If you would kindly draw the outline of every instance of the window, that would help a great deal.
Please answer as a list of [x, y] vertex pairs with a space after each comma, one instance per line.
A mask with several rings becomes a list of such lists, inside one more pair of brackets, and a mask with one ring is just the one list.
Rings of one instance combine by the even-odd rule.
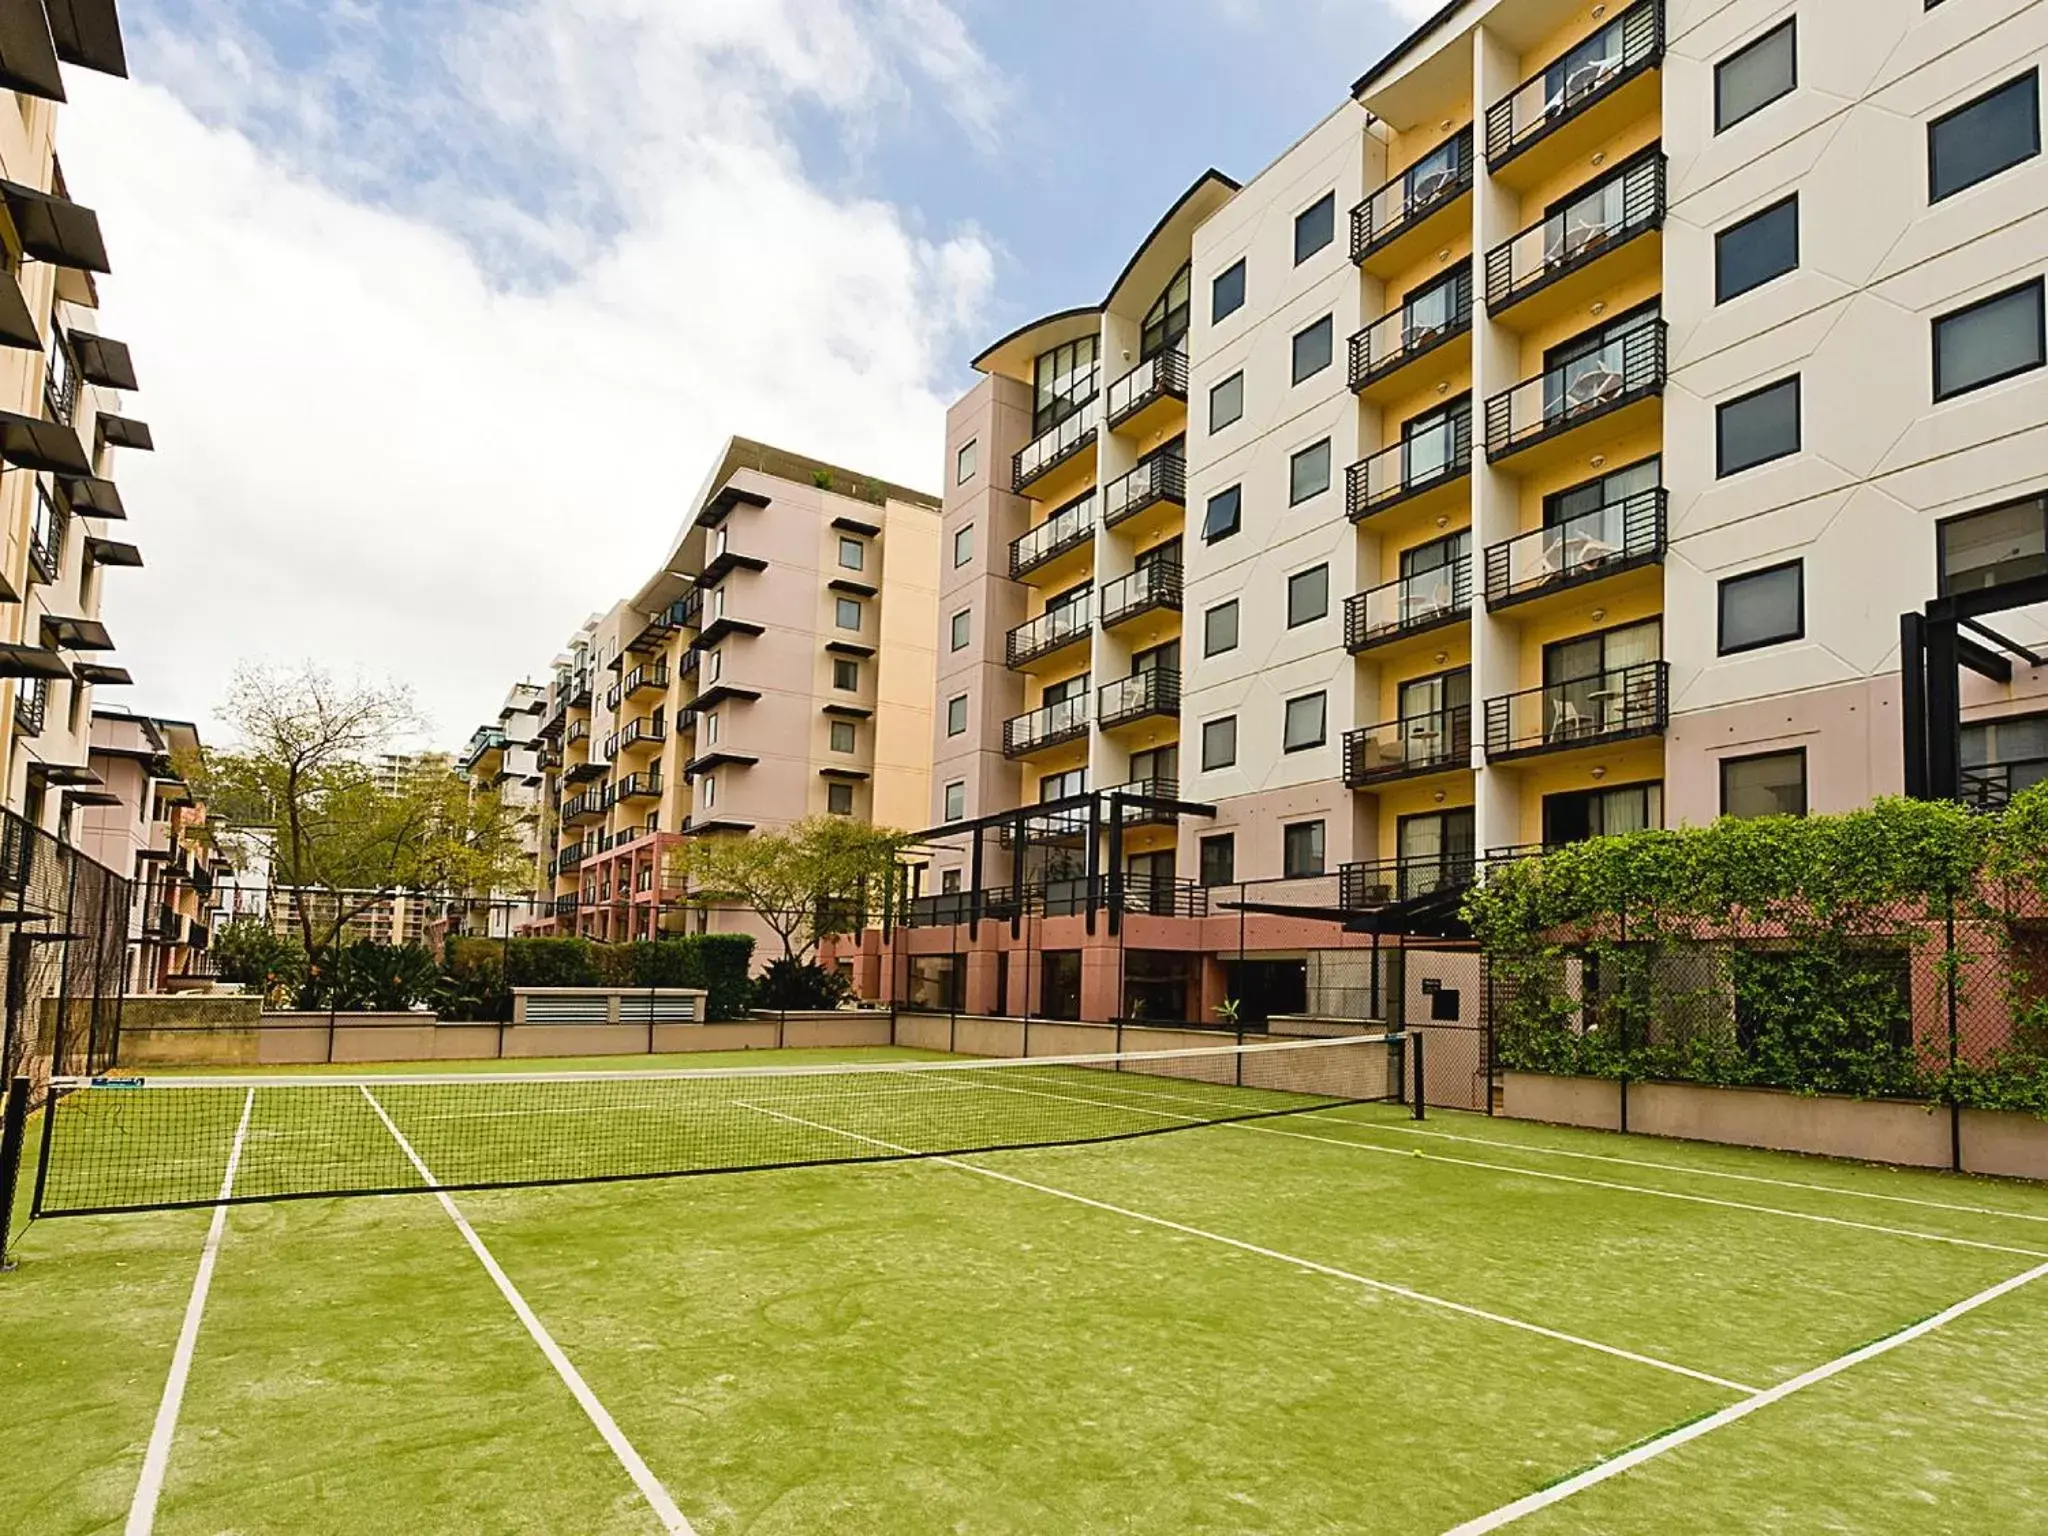
[[1283, 878], [1306, 878], [1322, 876], [1325, 872], [1325, 824], [1321, 821], [1286, 825], [1283, 830]]
[[945, 785], [943, 792], [943, 820], [950, 823], [965, 819], [965, 781], [955, 781]]
[[1209, 431], [1213, 434], [1240, 420], [1244, 413], [1244, 376], [1240, 371], [1212, 387], [1209, 398], [1210, 406]]
[[1937, 202], [2040, 154], [2041, 145], [2038, 71], [2032, 71], [1934, 120], [1929, 126], [1929, 202]]
[[1081, 1017], [1081, 989], [1082, 955], [1079, 950], [1047, 950], [1041, 954], [1039, 996], [1035, 1016], [1050, 1019], [1077, 1020]]
[[840, 537], [838, 545], [838, 560], [841, 568], [857, 572], [864, 570], [865, 546], [859, 539], [848, 537]]
[[1149, 359], [1178, 346], [1183, 342], [1190, 328], [1191, 267], [1185, 264], [1172, 278], [1144, 319], [1141, 332], [1141, 361]]
[[701, 782], [701, 794], [704, 808], [708, 810], [716, 807], [718, 786], [716, 775], [704, 776]]
[[1324, 618], [1328, 612], [1328, 566], [1322, 565], [1289, 577], [1287, 587], [1287, 622], [1289, 629]]
[[853, 753], [856, 748], [856, 731], [853, 723], [845, 721], [832, 721], [829, 730], [829, 749], [836, 753]]
[[1331, 483], [1331, 440], [1324, 440], [1294, 454], [1290, 461], [1290, 505], [1297, 505], [1328, 490]]
[[829, 814], [845, 816], [851, 816], [854, 812], [853, 786], [848, 783], [837, 782], [827, 785], [827, 809]]
[[1207, 888], [1235, 883], [1234, 854], [1234, 834], [1227, 833], [1202, 837], [1199, 842], [1199, 872], [1201, 884]]
[[1287, 701], [1285, 708], [1283, 742], [1283, 750], [1291, 753], [1323, 746], [1326, 738], [1326, 694], [1319, 692]]
[[949, 700], [947, 708], [947, 722], [946, 729], [948, 737], [958, 737], [966, 732], [968, 720], [968, 695], [960, 695]]
[[1720, 809], [1723, 816], [1745, 819], [1772, 815], [1803, 816], [1807, 814], [1806, 756], [1804, 748], [1723, 760], [1720, 764]]
[[1076, 413], [1095, 397], [1098, 381], [1097, 336], [1089, 335], [1039, 356], [1035, 361], [1033, 436], [1037, 437]]
[[2048, 575], [2048, 496], [2037, 496], [1953, 518], [1937, 525], [1938, 592], [1942, 595], [1985, 588], [2030, 577]]
[[950, 632], [950, 649], [956, 652], [966, 649], [970, 641], [971, 629], [971, 610], [964, 609], [952, 616]]
[[954, 532], [952, 549], [953, 565], [955, 569], [963, 567], [973, 558], [975, 526], [971, 523], [961, 527]]
[[722, 651], [715, 650], [706, 654], [704, 669], [707, 681], [715, 683], [722, 679]]
[[958, 868], [945, 870], [941, 877], [941, 893], [946, 894], [958, 894], [961, 889], [962, 873]]
[[1237, 745], [1237, 722], [1234, 716], [1204, 722], [1202, 730], [1202, 769], [1207, 772], [1235, 766]]
[[1717, 233], [1715, 240], [1716, 274], [1716, 303], [1723, 303], [1796, 269], [1799, 261], [1799, 225], [1798, 198], [1795, 194]]
[[1715, 132], [1724, 131], [1789, 93], [1796, 87], [1796, 22], [1790, 19], [1715, 65]]
[[1333, 317], [1327, 316], [1294, 335], [1292, 343], [1292, 384], [1297, 385], [1328, 367], [1333, 358]]
[[1212, 324], [1220, 322], [1243, 306], [1246, 299], [1246, 262], [1242, 258], [1212, 281]]
[[978, 438], [968, 442], [960, 447], [956, 455], [956, 485], [964, 485], [973, 479], [978, 470]]
[[1298, 266], [1333, 242], [1335, 229], [1335, 194], [1333, 190], [1297, 216], [1294, 227], [1294, 262]]
[[1721, 580], [1718, 591], [1718, 651], [1722, 656], [1803, 637], [1803, 562], [1793, 562]]
[[1241, 486], [1232, 486], [1209, 497], [1204, 517], [1203, 536], [1205, 542], [1213, 543], [1238, 533], [1241, 522]]
[[717, 745], [720, 739], [721, 727], [720, 716], [714, 711], [703, 716], [704, 743], [707, 747]]
[[840, 629], [856, 632], [860, 630], [862, 622], [862, 605], [857, 600], [841, 597], [835, 601], [835, 622]]
[[1996, 805], [2048, 779], [2048, 715], [2010, 716], [1963, 726], [1959, 752], [1963, 788], [1970, 803]]
[[833, 662], [833, 687], [841, 691], [858, 691], [860, 685], [859, 666], [856, 661], [844, 658], [835, 658]]
[[1934, 399], [1939, 402], [2042, 367], [2048, 360], [2048, 333], [2044, 333], [2043, 280], [2037, 279], [1934, 320]]
[[1653, 829], [1661, 826], [1661, 783], [1646, 783], [1545, 796], [1542, 807], [1544, 844], [1555, 847], [1584, 841], [1590, 838]]
[[1726, 477], [1799, 451], [1801, 444], [1800, 381], [1797, 375], [1717, 406], [1717, 477]]

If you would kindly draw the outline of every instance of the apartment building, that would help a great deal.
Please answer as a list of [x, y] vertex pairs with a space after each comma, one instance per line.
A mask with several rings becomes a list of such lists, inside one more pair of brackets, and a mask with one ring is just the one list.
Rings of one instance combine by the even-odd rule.
[[[2048, 20], [2042, 0], [1633, 0], [1467, 0], [1442, 7], [1276, 162], [1241, 188], [1209, 177], [1160, 225], [1186, 276], [1027, 327], [977, 360], [985, 378], [949, 418], [940, 740], [931, 822], [974, 829], [935, 855], [927, 924], [960, 917], [949, 893], [1033, 888], [1052, 913], [1055, 877], [1110, 872], [1146, 894], [1147, 944], [1209, 957], [1186, 1005], [1220, 996], [1216, 905], [1195, 894], [1230, 885], [1235, 916], [1327, 918], [1325, 946], [1345, 945], [1337, 919], [1394, 932], [1437, 930], [1485, 858], [1606, 833], [1775, 811], [1843, 810], [1906, 787], [1900, 618], [1949, 593], [2048, 575], [2048, 347], [2042, 336], [2048, 209], [2039, 84]], [[2039, 611], [2019, 610], [1964, 649], [1962, 780], [1986, 801], [2048, 773]], [[1148, 493], [1154, 422], [1178, 432], [1171, 623], [1140, 631], [1128, 613], [1147, 537], [1125, 535], [1130, 474]], [[1162, 790], [1174, 762], [1172, 827], [1075, 830], [1079, 801], [1036, 849], [1021, 823], [983, 856], [985, 819], [1144, 780]], [[1000, 995], [964, 950], [966, 1006]], [[1087, 1005], [1120, 1009], [1129, 996], [1096, 988]], [[1186, 407], [1135, 403], [1161, 390]]]
[[[674, 851], [690, 839], [778, 829], [813, 815], [845, 815], [906, 828], [922, 824], [930, 791], [939, 500], [870, 475], [744, 438], [729, 440], [654, 573], [631, 595], [584, 623], [556, 664], [536, 731], [544, 780], [540, 821], [554, 912], [533, 928], [619, 942], [678, 930], [686, 920]], [[691, 920], [712, 930], [750, 930], [740, 913], [697, 913]]]
[[542, 827], [545, 777], [542, 764], [544, 745], [538, 731], [549, 700], [546, 687], [524, 680], [511, 688], [493, 723], [478, 727], [453, 765], [466, 779], [473, 793], [492, 793], [511, 817], [519, 851], [523, 857], [523, 875], [502, 889], [465, 900], [450, 900], [445, 912], [448, 931], [470, 936], [507, 937], [521, 924], [530, 923], [542, 914], [542, 885], [553, 877], [543, 866], [547, 856]]

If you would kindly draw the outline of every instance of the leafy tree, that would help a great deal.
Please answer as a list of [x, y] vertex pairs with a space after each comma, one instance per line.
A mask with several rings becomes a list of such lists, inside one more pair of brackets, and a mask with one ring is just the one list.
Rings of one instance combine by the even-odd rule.
[[897, 858], [914, 841], [909, 834], [832, 815], [798, 821], [785, 832], [702, 838], [676, 852], [674, 873], [689, 885], [692, 900], [704, 905], [737, 904], [752, 910], [782, 942], [785, 959], [808, 960], [824, 938], [856, 931], [869, 893], [880, 894], [893, 874]]
[[241, 986], [271, 1001], [289, 994], [305, 980], [306, 954], [298, 943], [275, 932], [267, 923], [242, 917], [221, 926], [212, 937], [211, 950], [215, 967], [221, 979]]
[[852, 993], [851, 985], [843, 973], [815, 962], [800, 961], [784, 956], [771, 962], [757, 984], [756, 1006], [773, 1009], [834, 1009]]

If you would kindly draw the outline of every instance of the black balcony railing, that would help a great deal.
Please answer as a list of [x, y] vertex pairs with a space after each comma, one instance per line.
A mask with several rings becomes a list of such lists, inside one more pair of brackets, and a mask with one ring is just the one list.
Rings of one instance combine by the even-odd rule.
[[623, 686], [624, 697], [630, 698], [644, 690], [666, 690], [671, 679], [667, 663], [638, 666], [626, 676]]
[[1180, 454], [1158, 453], [1141, 463], [1129, 473], [1110, 483], [1102, 492], [1102, 526], [1114, 527], [1154, 505], [1185, 506], [1185, 460]]
[[1663, 733], [1668, 724], [1668, 663], [1660, 660], [1602, 671], [1485, 701], [1485, 748], [1489, 759], [1567, 749], [1583, 745]]
[[[1155, 776], [1150, 778], [1136, 780], [1114, 787], [1104, 794], [1118, 794], [1162, 801], [1178, 801], [1180, 783], [1174, 778]], [[1162, 825], [1169, 826], [1177, 824], [1177, 812], [1143, 806], [1126, 804], [1122, 807], [1121, 820], [1126, 827]]]
[[1486, 258], [1486, 288], [1489, 310], [1496, 314], [1641, 234], [1662, 227], [1666, 212], [1666, 160], [1653, 150], [1584, 189], [1556, 211], [1493, 249]]
[[570, 682], [568, 692], [568, 706], [572, 709], [588, 709], [592, 702], [593, 678], [589, 672], [580, 672], [573, 675]]
[[1577, 584], [1662, 559], [1667, 541], [1667, 491], [1656, 487], [1488, 547], [1485, 553], [1486, 598], [1489, 607], [1498, 607], [1558, 587]]
[[1564, 433], [1634, 401], [1661, 393], [1666, 379], [1666, 324], [1660, 319], [1632, 326], [1591, 352], [1553, 368], [1489, 399], [1486, 406], [1486, 443], [1489, 460], [1496, 460]]
[[1113, 430], [1157, 401], [1170, 398], [1185, 402], [1188, 394], [1188, 360], [1186, 351], [1175, 346], [1143, 361], [1109, 386], [1105, 401], [1105, 409], [1109, 425]]
[[1961, 803], [1977, 811], [1999, 811], [2005, 809], [2015, 795], [2048, 779], [2048, 758], [2030, 758], [1960, 768]]
[[1086, 735], [1089, 726], [1091, 700], [1085, 693], [1006, 720], [1004, 728], [1004, 750], [1007, 757], [1018, 757]]
[[1471, 329], [1473, 294], [1470, 267], [1461, 268], [1451, 282], [1393, 310], [1350, 338], [1349, 383], [1354, 392], [1365, 388]]
[[701, 622], [704, 597], [702, 590], [693, 590], [677, 601], [672, 610], [672, 620], [678, 628], [697, 628]]
[[1010, 577], [1018, 580], [1061, 555], [1091, 541], [1096, 534], [1097, 498], [1093, 492], [1033, 528], [1012, 542], [1010, 549]]
[[605, 697], [606, 707], [615, 712], [619, 707], [623, 697], [623, 684], [614, 682], [607, 690]]
[[1469, 887], [1473, 882], [1478, 860], [1470, 852], [1342, 865], [1340, 872], [1340, 899], [1343, 907], [1353, 910], [1368, 910], [1438, 895], [1452, 895]]
[[686, 681], [694, 680], [698, 676], [702, 654], [692, 648], [683, 652], [677, 659], [675, 673], [678, 679]]
[[1469, 404], [1433, 426], [1349, 466], [1347, 473], [1347, 511], [1351, 520], [1357, 523], [1419, 494], [1467, 476], [1471, 472], [1472, 422]]
[[1093, 605], [1090, 595], [1084, 595], [1009, 631], [1006, 638], [1006, 666], [1017, 668], [1087, 639], [1092, 631]]
[[1042, 879], [1024, 886], [996, 885], [977, 893], [949, 892], [915, 898], [906, 905], [901, 920], [907, 928], [963, 926], [972, 920], [1008, 921], [1014, 916], [1062, 917], [1083, 915], [1089, 910], [1091, 893], [1098, 911], [1117, 906], [1125, 915], [1203, 917], [1210, 915], [1209, 891], [1195, 882], [1140, 874]]
[[1098, 690], [1098, 721], [1105, 730], [1150, 716], [1179, 713], [1181, 680], [1178, 668], [1155, 667], [1103, 685]]
[[659, 744], [667, 739], [666, 722], [644, 717], [630, 722], [618, 733], [617, 747], [620, 752], [645, 744]]
[[1021, 494], [1032, 484], [1091, 445], [1096, 439], [1099, 413], [1094, 375], [1084, 389], [1085, 399], [1073, 413], [1035, 438], [1013, 456], [1012, 490]]
[[48, 685], [47, 678], [34, 678], [23, 682], [18, 688], [15, 703], [15, 722], [20, 733], [27, 736], [40, 736], [46, 724]]
[[1128, 575], [1106, 585], [1100, 593], [1101, 621], [1105, 629], [1154, 610], [1181, 611], [1183, 595], [1183, 570], [1179, 560], [1159, 560], [1140, 566]]
[[1661, 60], [1664, 43], [1663, 0], [1639, 0], [1488, 108], [1486, 115], [1486, 149], [1489, 166], [1497, 170]]
[[60, 572], [68, 518], [37, 484], [35, 492], [35, 504], [30, 530], [28, 553], [34, 577], [44, 582], [55, 582]]
[[1344, 769], [1346, 785], [1354, 789], [1417, 775], [1470, 767], [1472, 740], [1472, 711], [1469, 705], [1457, 705], [1348, 732], [1344, 746]]
[[640, 799], [659, 799], [662, 793], [661, 775], [657, 772], [642, 772], [630, 775], [618, 782], [613, 791], [614, 803]]
[[1468, 125], [1447, 142], [1445, 153], [1426, 156], [1421, 162], [1391, 179], [1352, 210], [1351, 251], [1354, 263], [1362, 263], [1376, 251], [1441, 208], [1446, 208], [1472, 186], [1474, 165], [1472, 126]]
[[1346, 603], [1345, 626], [1347, 648], [1355, 653], [1406, 635], [1431, 630], [1464, 617], [1471, 608], [1471, 575], [1469, 558], [1456, 558], [1446, 565], [1404, 577], [1348, 598]]
[[561, 820], [566, 825], [574, 825], [600, 818], [607, 808], [603, 789], [594, 789], [575, 796], [564, 802], [561, 809]]

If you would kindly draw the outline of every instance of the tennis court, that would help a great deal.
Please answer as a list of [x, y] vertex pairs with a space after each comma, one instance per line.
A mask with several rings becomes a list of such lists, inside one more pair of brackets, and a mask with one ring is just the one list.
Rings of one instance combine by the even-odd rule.
[[46, 1210], [172, 1205], [37, 1221], [0, 1289], [0, 1529], [24, 1531], [963, 1532], [1938, 1531], [2031, 1529], [2048, 1491], [2037, 1431], [2048, 1402], [2048, 1196], [2032, 1187], [1442, 1114], [1411, 1118], [1399, 1042], [1356, 1040], [1091, 1061], [968, 1062], [899, 1050], [765, 1053], [637, 1072], [363, 1072], [287, 1082], [252, 1074], [88, 1089], [63, 1099], [51, 1129]]

